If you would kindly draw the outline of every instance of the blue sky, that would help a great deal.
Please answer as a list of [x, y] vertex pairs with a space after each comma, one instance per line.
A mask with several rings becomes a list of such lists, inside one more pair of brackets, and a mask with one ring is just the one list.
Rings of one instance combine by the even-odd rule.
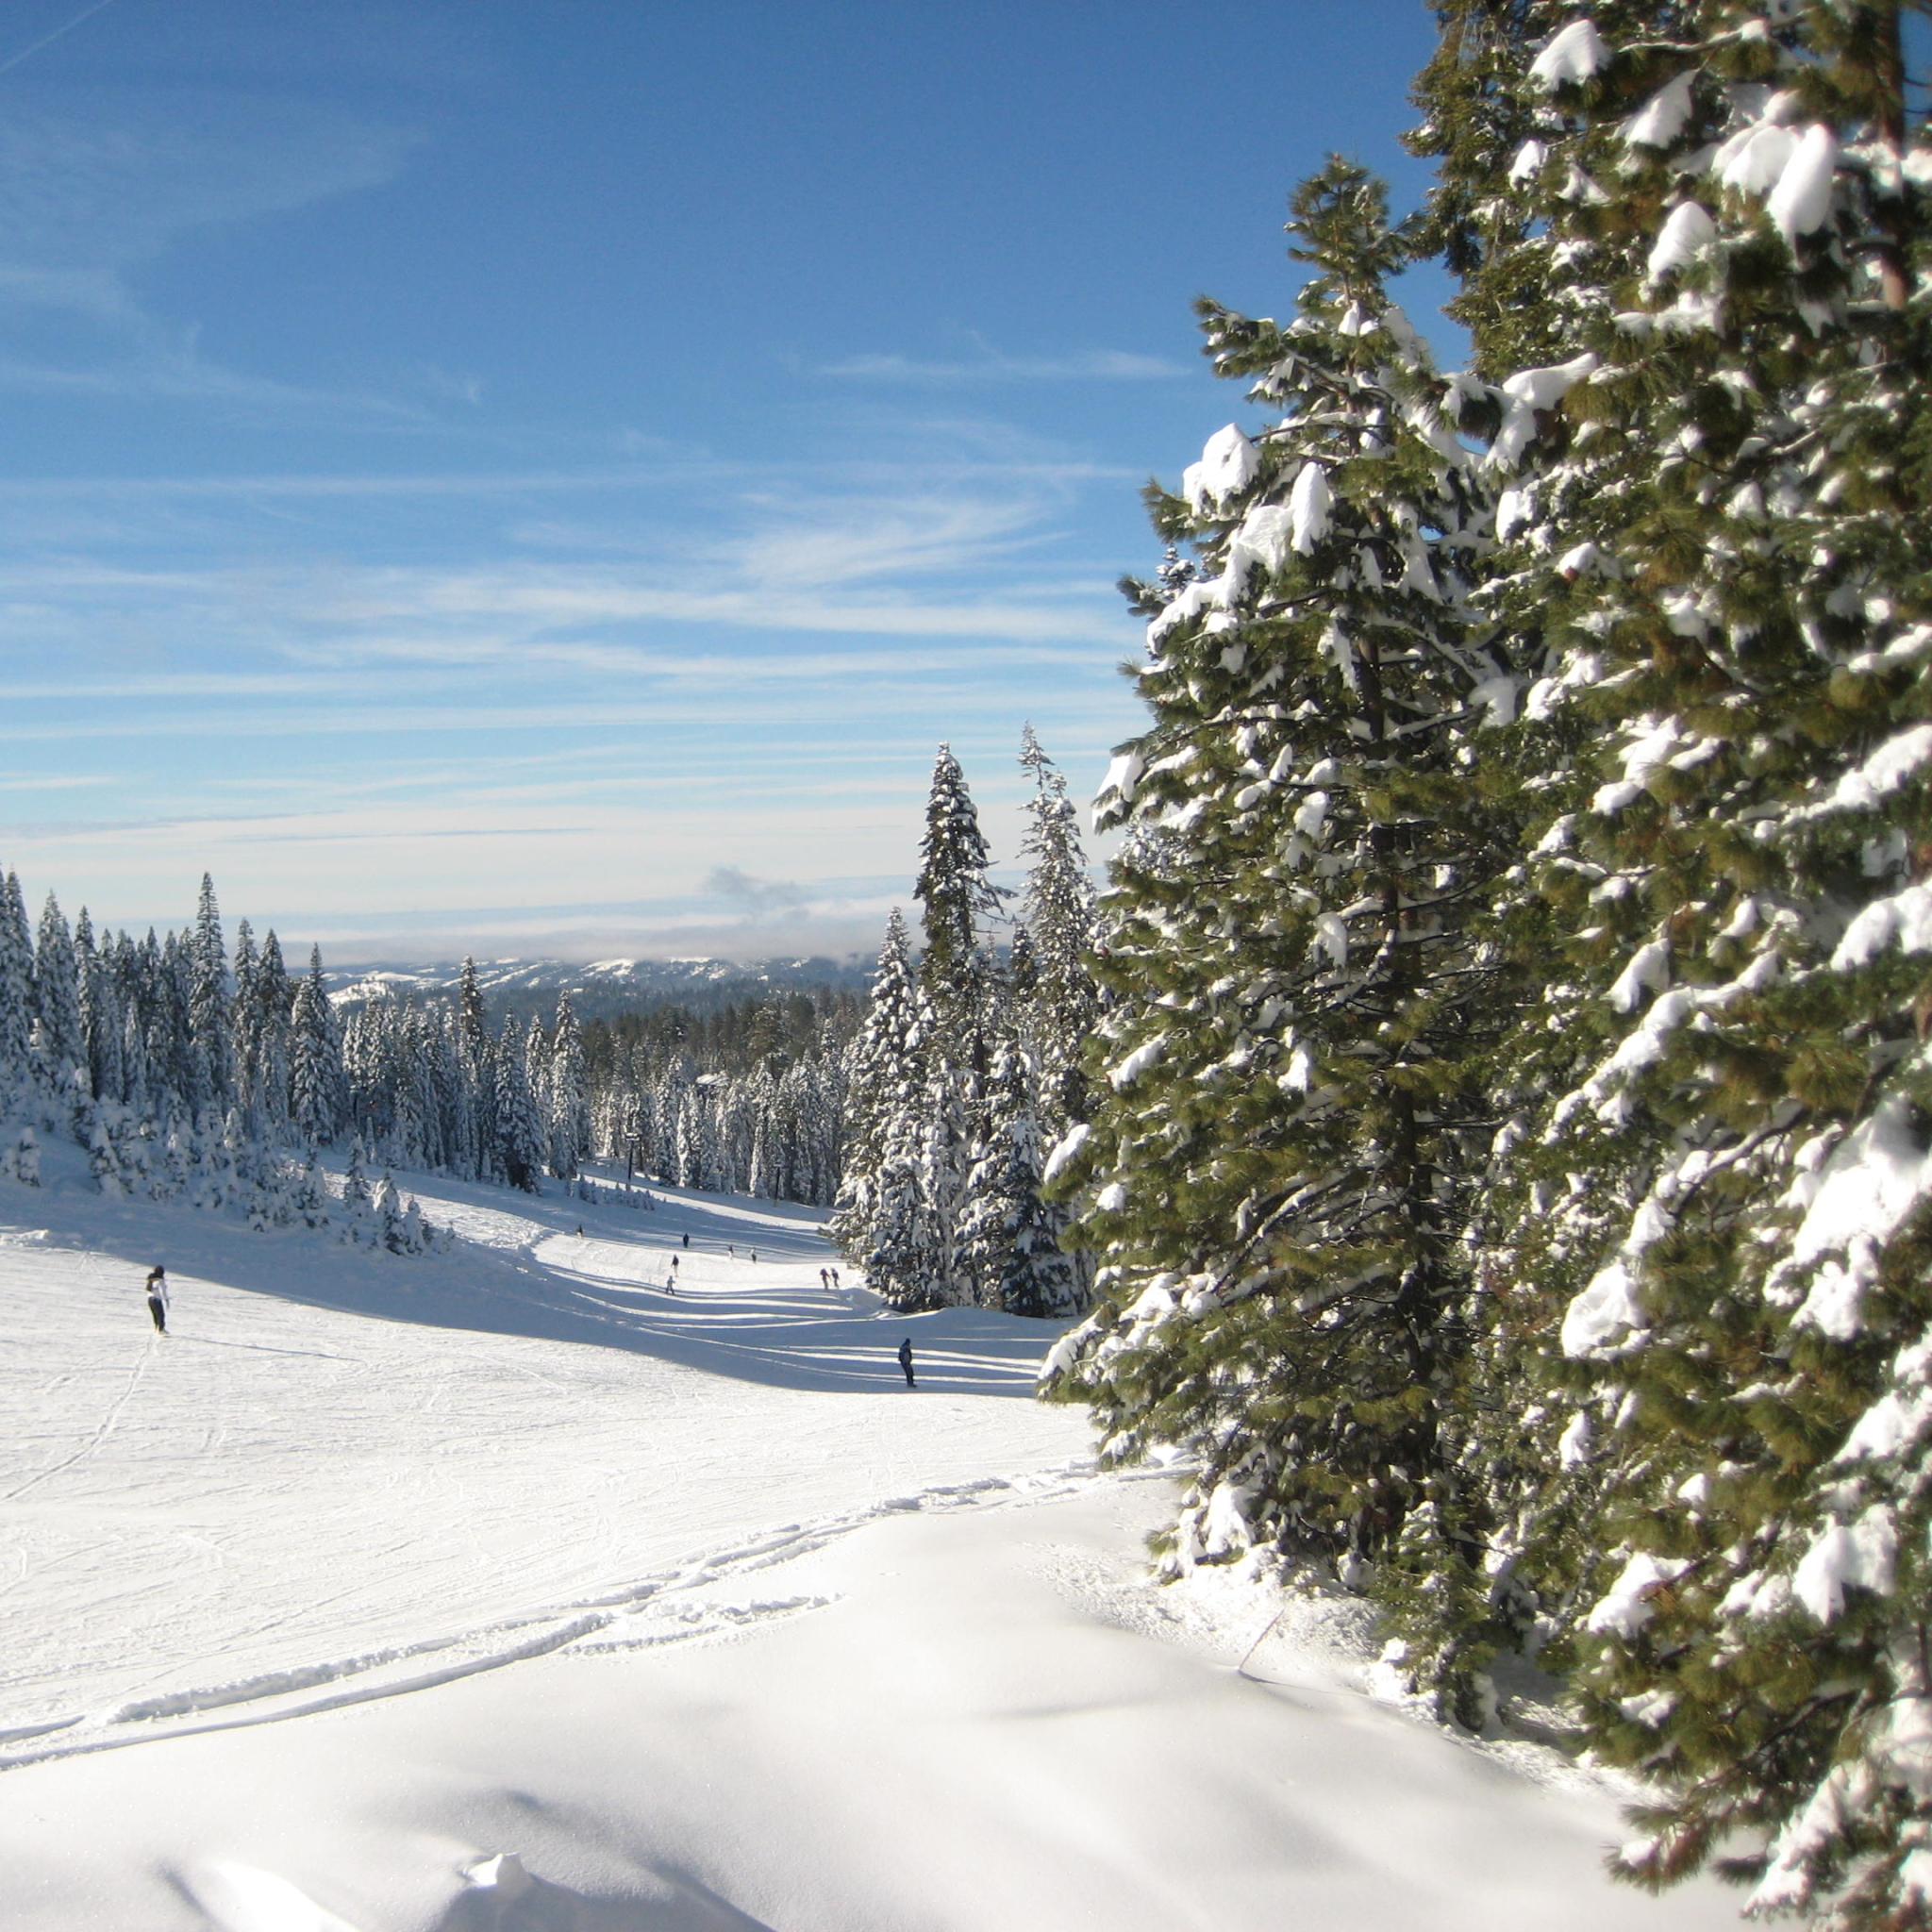
[[340, 0], [0, 0], [0, 863], [116, 925], [183, 918], [208, 868], [225, 908], [345, 959], [517, 952], [752, 954], [865, 948], [909, 883], [934, 746], [954, 743], [1004, 862], [1018, 843], [1016, 741], [1027, 719], [1084, 795], [1138, 716], [1115, 667], [1138, 643], [1111, 583], [1158, 560], [1137, 497], [1149, 473], [1173, 479], [1220, 424], [1251, 412], [1199, 362], [1189, 302], [1201, 291], [1253, 312], [1284, 313], [1297, 281], [1279, 231], [1290, 186], [1337, 148], [1390, 172], [1404, 202], [1424, 182], [1398, 143], [1432, 26], [1420, 0], [963, 5]]

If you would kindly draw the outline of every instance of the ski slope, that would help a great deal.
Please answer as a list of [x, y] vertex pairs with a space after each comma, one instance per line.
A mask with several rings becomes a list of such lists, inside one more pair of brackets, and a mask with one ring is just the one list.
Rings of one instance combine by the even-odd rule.
[[[1596, 1864], [1622, 1829], [1606, 1789], [1532, 1746], [1458, 1741], [1372, 1700], [1374, 1636], [1353, 1598], [1279, 1596], [1226, 1572], [1156, 1588], [1139, 1553], [1166, 1485], [1094, 1476], [1082, 1416], [1030, 1401], [1032, 1369], [1054, 1331], [978, 1310], [882, 1320], [863, 1288], [823, 1289], [829, 1256], [813, 1211], [659, 1190], [657, 1212], [424, 1182], [425, 1210], [462, 1237], [452, 1251], [412, 1260], [347, 1249], [309, 1233], [258, 1234], [190, 1209], [101, 1200], [69, 1150], [50, 1148], [41, 1191], [0, 1184], [0, 1369], [8, 1421], [0, 1472], [0, 1923], [36, 1932], [706, 1932], [714, 1927], [1258, 1932], [1286, 1924], [1354, 1932], [1713, 1927], [1734, 1922], [1729, 1900], [1702, 1890], [1657, 1903], [1607, 1886]], [[140, 1284], [161, 1259], [175, 1295], [168, 1338], [150, 1330]], [[892, 1353], [910, 1335], [922, 1386], [907, 1390]]]
[[[422, 1195], [426, 1212], [466, 1237], [454, 1253], [410, 1259], [347, 1249], [307, 1233], [263, 1234], [177, 1208], [103, 1202], [71, 1165], [41, 1190], [0, 1193], [0, 1367], [10, 1423], [0, 1477], [7, 1570], [0, 1581], [0, 1759], [54, 1748], [44, 1724], [96, 1734], [103, 1722], [190, 1713], [392, 1655], [490, 1654], [691, 1557], [784, 1523], [846, 1513], [911, 1490], [1056, 1467], [1085, 1448], [1079, 1417], [1028, 1401], [1039, 1325], [969, 1311], [881, 1324], [862, 1289], [827, 1296], [816, 1271], [833, 1260], [811, 1214], [662, 1193], [656, 1214], [474, 1189]], [[168, 1337], [153, 1334], [140, 1287], [152, 1261], [166, 1263], [175, 1300]], [[912, 1335], [925, 1386], [907, 1391], [892, 1350]]]

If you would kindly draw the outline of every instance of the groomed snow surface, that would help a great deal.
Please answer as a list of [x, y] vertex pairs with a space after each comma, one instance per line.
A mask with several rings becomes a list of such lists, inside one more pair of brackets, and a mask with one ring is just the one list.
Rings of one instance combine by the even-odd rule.
[[[1140, 1541], [1170, 1502], [1166, 1480], [1096, 1477], [1082, 1416], [1028, 1400], [1033, 1366], [1055, 1331], [976, 1310], [883, 1320], [863, 1288], [821, 1289], [828, 1254], [813, 1210], [658, 1190], [657, 1211], [424, 1182], [424, 1208], [462, 1237], [451, 1252], [409, 1260], [97, 1195], [70, 1150], [48, 1149], [40, 1191], [0, 1183], [0, 1322], [8, 1426], [0, 1461], [0, 1922], [11, 1928], [252, 1932], [1440, 1932], [1732, 1925], [1733, 1902], [1711, 1889], [1655, 1901], [1609, 1886], [1598, 1866], [1623, 1831], [1611, 1793], [1536, 1745], [1461, 1742], [1369, 1697], [1376, 1642], [1353, 1600], [1217, 1571], [1165, 1589], [1149, 1582]], [[140, 1285], [156, 1259], [174, 1284], [170, 1337], [151, 1333]], [[922, 1386], [907, 1390], [892, 1353], [910, 1335]]]

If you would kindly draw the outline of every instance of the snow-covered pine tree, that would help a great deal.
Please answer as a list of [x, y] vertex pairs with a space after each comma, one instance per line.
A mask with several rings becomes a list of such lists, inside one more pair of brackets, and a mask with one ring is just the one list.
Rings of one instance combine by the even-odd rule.
[[941, 744], [936, 757], [920, 851], [923, 863], [913, 891], [923, 908], [924, 949], [919, 967], [920, 982], [933, 1008], [936, 1042], [970, 1073], [983, 1074], [989, 1062], [994, 972], [984, 922], [998, 917], [1007, 893], [988, 879], [991, 857], [963, 773], [948, 745]]
[[186, 963], [189, 1023], [203, 1091], [184, 1096], [193, 1108], [225, 1110], [233, 1085], [233, 1031], [227, 964], [217, 901], [211, 875], [203, 874], [196, 919]]
[[551, 1042], [551, 1061], [548, 1086], [552, 1150], [550, 1163], [552, 1173], [566, 1180], [576, 1177], [591, 1139], [586, 1087], [586, 1067], [580, 1029], [567, 991], [559, 993]]
[[517, 1026], [513, 1016], [507, 1016], [493, 1053], [495, 1098], [494, 1118], [495, 1138], [494, 1167], [510, 1185], [535, 1193], [548, 1156], [548, 1133], [529, 1080], [526, 1034]]
[[1039, 1124], [1051, 1141], [1087, 1116], [1087, 1098], [1082, 1056], [1097, 1012], [1097, 997], [1088, 958], [1094, 938], [1094, 892], [1080, 838], [1077, 818], [1062, 775], [1044, 752], [1029, 724], [1023, 730], [1020, 762], [1035, 779], [1035, 791], [1025, 804], [1030, 823], [1021, 849], [1028, 867], [1022, 901], [1027, 959], [1024, 974], [1016, 966], [1011, 977], [1025, 980], [1024, 995], [1014, 998], [1014, 1020], [1038, 1067], [1037, 1102]]
[[995, 1291], [973, 1275], [959, 1237], [972, 1211], [969, 1184], [987, 1131], [986, 1086], [1003, 1021], [1000, 975], [985, 922], [997, 917], [1008, 893], [989, 880], [990, 854], [963, 773], [948, 745], [941, 744], [936, 759], [921, 847], [922, 867], [913, 890], [922, 906], [924, 944], [918, 977], [926, 1010], [924, 1085], [916, 1132], [918, 1189], [924, 1201], [922, 1265], [931, 1274], [917, 1289], [920, 1306], [935, 1307], [979, 1301]]
[[876, 1241], [874, 1221], [881, 1206], [881, 1181], [897, 1139], [908, 1144], [915, 1129], [917, 1096], [924, 1088], [926, 1021], [910, 956], [909, 936], [898, 908], [890, 912], [864, 1022], [846, 1052], [845, 1146], [834, 1210], [826, 1225], [829, 1236], [847, 1259], [861, 1267]]
[[253, 1102], [261, 1130], [274, 1144], [286, 1135], [290, 1118], [291, 1027], [294, 993], [275, 932], [270, 928], [262, 942], [254, 976], [255, 1089]]
[[112, 969], [96, 946], [91, 918], [84, 906], [75, 923], [75, 940], [83, 1041], [93, 1092], [98, 1098], [114, 1104], [123, 1101], [126, 1091], [122, 1048], [125, 1023]]
[[1469, 574], [1486, 547], [1488, 516], [1473, 462], [1444, 416], [1459, 400], [1384, 288], [1409, 255], [1377, 182], [1339, 159], [1295, 192], [1292, 252], [1316, 269], [1287, 328], [1201, 306], [1214, 365], [1286, 413], [1253, 441], [1232, 425], [1212, 439], [1177, 496], [1150, 492], [1158, 533], [1198, 548], [1206, 571], [1183, 588], [1134, 587], [1151, 625], [1141, 690], [1154, 724], [1117, 758], [1100, 804], [1130, 835], [1103, 905], [1104, 1080], [1091, 1130], [1062, 1159], [1089, 1203], [1077, 1230], [1100, 1256], [1101, 1307], [1051, 1357], [1050, 1392], [1091, 1402], [1116, 1461], [1163, 1442], [1186, 1445], [1202, 1468], [1170, 1544], [1171, 1565], [1233, 1554], [1257, 1541], [1332, 1557], [1400, 1608], [1419, 1688], [1465, 1719], [1478, 1709], [1487, 1600], [1481, 1529], [1462, 1472], [1471, 1286], [1459, 1243], [1470, 1177], [1491, 1133], [1481, 1056], [1500, 1019], [1495, 981], [1468, 931], [1496, 861], [1496, 833], [1469, 777], [1480, 726], [1512, 684], [1468, 601]]
[[31, 1046], [33, 1021], [33, 960], [31, 937], [17, 874], [9, 871], [0, 885], [0, 1115], [8, 1111], [32, 1075]]
[[[1641, 1883], [1666, 1884], [1713, 1858], [1756, 1883], [1753, 1903], [1876, 1932], [1923, 1918], [1932, 1834], [1923, 1718], [1932, 1692], [1924, 1649], [1932, 1297], [1924, 957], [1932, 615], [1926, 245], [1932, 151], [1909, 144], [1900, 5], [1736, 2], [1634, 18], [1631, 8], [1538, 9], [1548, 32], [1522, 79], [1543, 97], [1525, 219], [1575, 274], [1563, 363], [1512, 378], [1523, 411], [1498, 432], [1498, 464], [1523, 463], [1503, 523], [1529, 533], [1509, 558], [1515, 595], [1544, 604], [1555, 657], [1545, 706], [1563, 694], [1607, 748], [1555, 794], [1532, 877], [1569, 932], [1535, 1028], [1589, 1058], [1567, 1091], [1527, 1120], [1510, 1164], [1530, 1207], [1497, 1267], [1570, 1295], [1561, 1333], [1575, 1401], [1564, 1445], [1602, 1503], [1570, 1533], [1593, 1550], [1530, 1553], [1560, 1580], [1607, 1554], [1574, 1637], [1595, 1745], [1673, 1788], [1622, 1863]], [[1539, 412], [1562, 374], [1568, 419]]]
[[968, 1189], [969, 1209], [959, 1236], [967, 1271], [980, 1286], [980, 1300], [1012, 1314], [1041, 1318], [1064, 1317], [1078, 1311], [1083, 1293], [1074, 1260], [1058, 1243], [1067, 1220], [1062, 1208], [1042, 1199], [1041, 1182], [1045, 1159], [1035, 1075], [1024, 1049], [1008, 1041], [997, 1053], [990, 1082], [988, 1139]]
[[296, 991], [291, 1021], [291, 1078], [290, 1118], [295, 1131], [312, 1144], [326, 1144], [336, 1137], [347, 1116], [347, 1094], [340, 1035], [325, 987], [319, 946], [312, 949], [309, 970]]
[[933, 1289], [945, 1262], [941, 1231], [935, 1227], [923, 1178], [925, 1150], [919, 1133], [920, 1120], [915, 1113], [896, 1119], [876, 1179], [874, 1204], [867, 1224], [867, 1245], [853, 1257], [865, 1271], [867, 1285], [895, 1311], [909, 1312], [939, 1307]]
[[54, 892], [49, 893], [41, 918], [35, 954], [34, 986], [38, 1051], [41, 1075], [50, 1092], [69, 1102], [74, 1098], [73, 1073], [89, 1065], [81, 1017], [79, 974], [71, 935]]
[[260, 1134], [258, 1101], [258, 1013], [256, 980], [259, 961], [250, 923], [245, 917], [238, 923], [232, 967], [233, 983], [231, 1007], [233, 1070], [232, 1082], [235, 1102], [241, 1108], [253, 1135]]
[[361, 1135], [352, 1134], [344, 1161], [343, 1183], [341, 1198], [353, 1230], [365, 1216], [373, 1202], [373, 1193], [368, 1177], [367, 1154]]
[[747, 1083], [746, 1107], [751, 1127], [751, 1141], [745, 1191], [766, 1198], [775, 1198], [786, 1161], [785, 1132], [778, 1107], [778, 1084], [768, 1058], [760, 1060]]

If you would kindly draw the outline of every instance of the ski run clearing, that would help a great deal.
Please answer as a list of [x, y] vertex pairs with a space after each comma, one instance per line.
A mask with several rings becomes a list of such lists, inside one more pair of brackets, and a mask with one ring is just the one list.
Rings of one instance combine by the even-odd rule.
[[[1652, 1900], [1608, 1884], [1599, 1860], [1623, 1833], [1614, 1791], [1534, 1743], [1458, 1740], [1374, 1699], [1375, 1644], [1354, 1600], [1315, 1591], [1283, 1599], [1237, 1571], [1153, 1585], [1141, 1544], [1169, 1501], [1166, 1479], [1095, 1475], [1082, 1415], [1028, 1399], [1051, 1327], [969, 1308], [883, 1321], [862, 1286], [825, 1292], [820, 1210], [659, 1190], [656, 1211], [423, 1180], [423, 1207], [459, 1239], [414, 1259], [97, 1195], [75, 1149], [50, 1147], [42, 1189], [0, 1184], [0, 1318], [8, 1405], [0, 1614], [0, 1922], [11, 1928], [252, 1932], [1491, 1932], [1730, 1926], [1734, 1901], [1712, 1887]], [[140, 1287], [158, 1258], [174, 1289], [170, 1336], [152, 1334]], [[921, 1387], [906, 1389], [893, 1350], [912, 1338]]]

